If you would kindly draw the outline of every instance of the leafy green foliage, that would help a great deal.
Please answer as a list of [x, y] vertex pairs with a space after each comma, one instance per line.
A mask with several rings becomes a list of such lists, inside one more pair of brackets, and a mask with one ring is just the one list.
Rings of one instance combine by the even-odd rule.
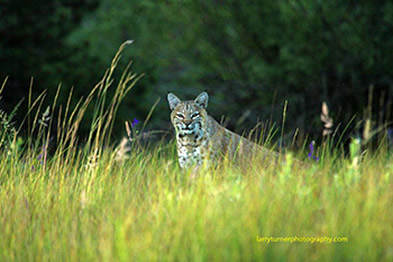
[[[246, 114], [241, 127], [252, 127], [257, 120], [271, 119], [279, 123], [284, 102], [288, 99], [288, 131], [298, 127], [303, 131], [320, 134], [319, 114], [322, 101], [328, 101], [336, 123], [346, 123], [356, 112], [361, 116], [370, 84], [375, 85], [374, 106], [384, 112], [385, 120], [389, 122], [393, 89], [391, 68], [393, 59], [390, 51], [393, 46], [393, 6], [390, 1], [374, 2], [363, 1], [354, 3], [333, 0], [327, 3], [319, 1], [237, 1], [233, 0], [217, 1], [167, 1], [158, 3], [153, 1], [104, 1], [94, 15], [86, 19], [86, 26], [76, 31], [69, 39], [74, 43], [89, 43], [88, 53], [94, 60], [103, 63], [116, 44], [128, 38], [135, 39], [135, 45], [129, 55], [134, 58], [136, 67], [146, 74], [135, 96], [126, 101], [132, 115], [145, 112], [156, 96], [163, 96], [168, 90], [190, 98], [202, 90], [208, 90], [212, 97], [211, 112], [219, 119], [223, 113], [230, 118], [229, 126], [239, 130], [239, 124], [235, 121]], [[167, 117], [166, 106], [163, 102], [158, 107], [153, 126], [162, 126]], [[380, 99], [386, 105], [380, 108]]]
[[[68, 82], [68, 77], [79, 67], [84, 66], [81, 61], [75, 62], [74, 54], [75, 48], [68, 46], [65, 41], [67, 35], [79, 25], [83, 15], [89, 11], [93, 11], [97, 4], [97, 0], [56, 0], [50, 1], [36, 0], [32, 1], [10, 0], [5, 0], [0, 2], [0, 33], [1, 37], [0, 46], [0, 78], [1, 83], [5, 77], [9, 76], [1, 107], [8, 112], [23, 98], [28, 97], [31, 78], [34, 78], [33, 93], [35, 98], [46, 89], [51, 100], [55, 96], [56, 88], [61, 82], [69, 85], [64, 87], [69, 88], [74, 82]], [[23, 111], [27, 111], [27, 104], [22, 104]], [[64, 102], [66, 96], [59, 99]], [[20, 123], [23, 116], [19, 116]]]
[[[209, 1], [154, 1], [150, 0], [138, 1], [107, 0], [65, 1], [59, 0], [37, 6], [40, 1], [25, 3], [23, 9], [16, 7], [19, 1], [5, 1], [1, 10], [0, 32], [6, 36], [0, 43], [1, 59], [8, 62], [0, 65], [1, 75], [15, 71], [15, 79], [27, 79], [34, 75], [38, 81], [37, 92], [50, 87], [49, 95], [53, 94], [53, 86], [62, 81], [66, 90], [75, 85], [74, 95], [78, 97], [85, 96], [103, 73], [114, 52], [121, 43], [129, 39], [135, 40], [133, 47], [124, 53], [124, 64], [132, 57], [136, 72], [145, 74], [131, 96], [127, 97], [119, 111], [120, 123], [135, 117], [144, 119], [155, 100], [170, 90], [181, 97], [191, 98], [201, 91], [207, 89], [212, 97], [210, 111], [219, 120], [224, 113], [230, 127], [240, 132], [251, 127], [260, 119], [280, 123], [284, 101], [288, 101], [287, 131], [300, 127], [300, 133], [310, 133], [315, 136], [320, 134], [319, 112], [322, 101], [327, 101], [335, 123], [342, 128], [355, 113], [361, 121], [369, 85], [374, 85], [373, 107], [375, 116], [387, 123], [392, 120], [393, 82], [392, 68], [393, 28], [393, 4], [389, 1], [344, 1], [332, 0], [327, 2], [310, 0], [298, 1], [239, 1], [231, 0]], [[169, 128], [167, 105], [162, 99], [151, 122], [151, 128]], [[13, 89], [22, 94], [22, 88], [27, 91], [28, 81], [16, 85], [14, 80], [9, 83]], [[121, 125], [116, 125], [116, 130], [122, 130]], [[285, 136], [286, 143], [290, 138], [290, 134]], [[88, 133], [88, 127], [84, 127], [84, 133]], [[67, 99], [61, 95], [60, 101]]]

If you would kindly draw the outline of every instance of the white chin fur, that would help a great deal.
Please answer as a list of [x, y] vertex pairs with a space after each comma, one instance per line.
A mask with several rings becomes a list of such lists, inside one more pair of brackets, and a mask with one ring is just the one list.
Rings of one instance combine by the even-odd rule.
[[180, 132], [184, 135], [189, 135], [194, 133], [194, 130], [183, 130]]

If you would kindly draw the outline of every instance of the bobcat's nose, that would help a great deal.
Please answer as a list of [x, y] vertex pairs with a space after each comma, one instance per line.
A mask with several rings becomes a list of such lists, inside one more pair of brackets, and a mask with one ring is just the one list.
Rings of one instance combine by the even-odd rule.
[[191, 124], [192, 124], [192, 120], [185, 120], [184, 123], [186, 127], [186, 129], [189, 129]]

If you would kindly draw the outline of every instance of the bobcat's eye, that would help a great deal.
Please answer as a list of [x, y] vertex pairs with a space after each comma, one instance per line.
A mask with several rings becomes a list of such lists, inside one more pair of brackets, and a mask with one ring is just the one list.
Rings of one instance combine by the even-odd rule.
[[180, 119], [184, 119], [185, 115], [184, 117], [184, 114], [180, 113], [178, 113], [177, 112], [176, 117]]
[[194, 119], [198, 117], [199, 117], [200, 113], [198, 112], [194, 113], [191, 115], [192, 120], [193, 119]]

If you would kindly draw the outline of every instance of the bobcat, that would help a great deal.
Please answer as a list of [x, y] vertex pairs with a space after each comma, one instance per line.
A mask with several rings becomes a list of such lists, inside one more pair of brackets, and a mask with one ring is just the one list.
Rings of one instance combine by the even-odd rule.
[[182, 101], [172, 93], [168, 93], [167, 98], [171, 112], [171, 120], [176, 132], [177, 150], [179, 163], [181, 168], [188, 168], [192, 166], [201, 166], [206, 160], [210, 160], [207, 164], [211, 162], [216, 163], [220, 158], [225, 157], [232, 159], [239, 157], [242, 159], [248, 159], [252, 157], [257, 153], [262, 153], [264, 158], [273, 158], [274, 161], [278, 159], [278, 154], [270, 151], [254, 143], [249, 140], [230, 131], [222, 126], [208, 114], [206, 110], [208, 103], [208, 95], [205, 91], [197, 96], [195, 100], [187, 101]]

